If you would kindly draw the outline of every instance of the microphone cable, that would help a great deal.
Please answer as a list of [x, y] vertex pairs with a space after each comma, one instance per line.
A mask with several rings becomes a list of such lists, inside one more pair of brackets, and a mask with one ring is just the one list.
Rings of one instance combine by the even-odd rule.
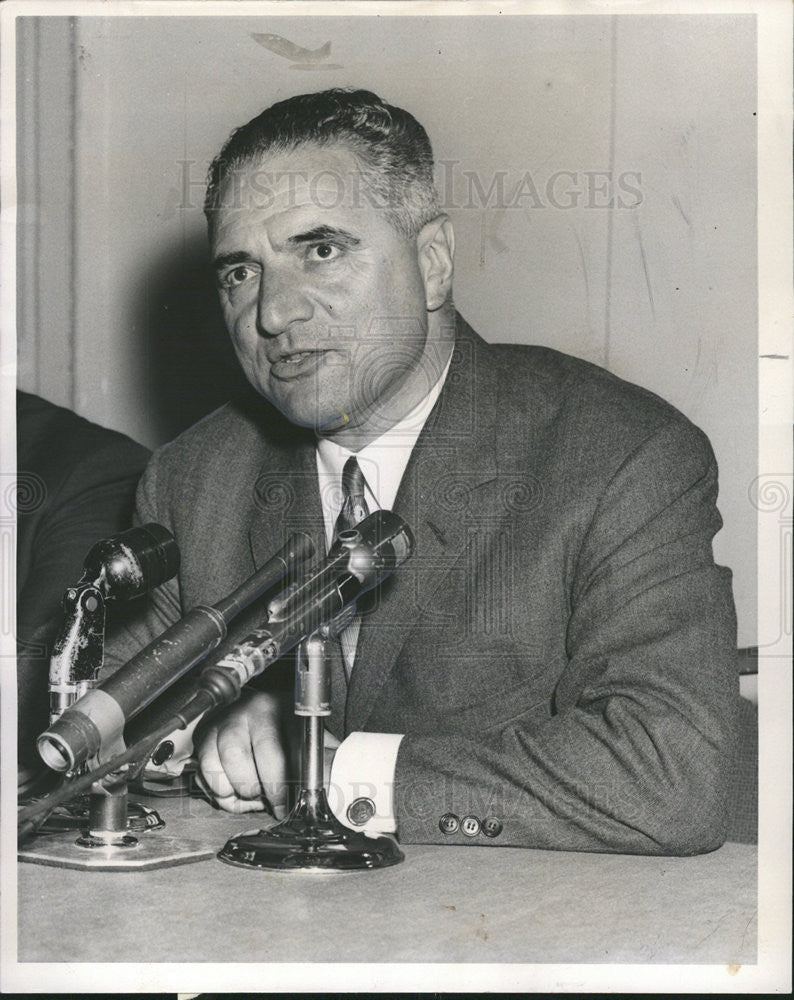
[[[184, 729], [192, 720], [194, 708], [198, 708], [197, 716], [215, 706], [215, 699], [209, 691], [200, 690], [186, 701], [182, 711], [175, 712], [155, 731], [142, 737], [131, 747], [115, 756], [99, 767], [74, 778], [64, 780], [63, 784], [36, 802], [21, 809], [18, 814], [18, 837], [20, 841], [33, 834], [50, 813], [57, 807], [87, 791], [96, 783], [109, 774], [119, 770], [124, 765], [138, 761], [138, 767], [131, 770], [130, 779], [134, 777], [156, 747], [164, 738], [178, 729]], [[193, 706], [196, 701], [207, 702], [203, 705]]]

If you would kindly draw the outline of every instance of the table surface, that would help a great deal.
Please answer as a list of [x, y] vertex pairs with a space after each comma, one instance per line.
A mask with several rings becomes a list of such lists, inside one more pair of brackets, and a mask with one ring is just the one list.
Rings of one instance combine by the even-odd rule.
[[[544, 851], [501, 847], [403, 846], [405, 862], [383, 870], [327, 875], [239, 869], [214, 859], [151, 871], [81, 871], [24, 863], [19, 866], [19, 962], [438, 962], [754, 964], [756, 958], [757, 852], [753, 845], [727, 844], [716, 852], [692, 858], [650, 857]], [[260, 825], [258, 814], [237, 816], [215, 810], [197, 798], [145, 800], [167, 820], [166, 834], [220, 849], [229, 836]]]

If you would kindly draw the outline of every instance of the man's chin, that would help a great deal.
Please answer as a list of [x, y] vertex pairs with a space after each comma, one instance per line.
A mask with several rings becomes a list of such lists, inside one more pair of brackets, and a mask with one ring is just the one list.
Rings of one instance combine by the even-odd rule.
[[351, 429], [353, 425], [351, 418], [348, 414], [339, 412], [331, 415], [325, 415], [315, 420], [312, 425], [314, 430], [317, 435], [325, 437], [332, 437], [337, 433], [342, 431]]
[[325, 412], [310, 411], [285, 404], [279, 406], [279, 401], [267, 396], [269, 400], [290, 424], [312, 431], [319, 436], [329, 437], [352, 426], [351, 417], [343, 411]]

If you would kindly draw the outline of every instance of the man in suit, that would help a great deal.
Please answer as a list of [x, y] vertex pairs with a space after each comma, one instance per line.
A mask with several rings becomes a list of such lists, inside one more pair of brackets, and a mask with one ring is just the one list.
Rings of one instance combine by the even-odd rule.
[[[298, 528], [312, 530], [323, 547], [331, 541], [348, 479], [361, 509], [389, 508], [404, 516], [416, 535], [416, 556], [383, 585], [375, 606], [346, 628], [332, 673], [330, 801], [343, 823], [373, 831], [394, 831], [405, 842], [498, 844], [564, 849], [687, 854], [713, 849], [725, 839], [725, 808], [736, 702], [735, 627], [729, 571], [714, 566], [710, 541], [719, 527], [716, 464], [706, 437], [661, 399], [584, 362], [541, 348], [486, 344], [456, 312], [452, 300], [454, 234], [434, 195], [430, 144], [413, 117], [367, 92], [328, 91], [283, 101], [233, 133], [211, 168], [206, 209], [224, 319], [253, 393], [207, 417], [154, 456], [138, 491], [138, 517], [169, 526], [183, 551], [179, 577], [155, 593], [146, 618], [108, 650], [113, 667], [197, 603], [209, 603], [231, 590]], [[235, 705], [205, 722], [197, 742], [203, 777], [221, 806], [240, 811], [268, 807], [283, 814], [289, 770], [283, 727], [292, 702], [267, 675]], [[238, 622], [235, 636], [261, 619], [261, 606]]]

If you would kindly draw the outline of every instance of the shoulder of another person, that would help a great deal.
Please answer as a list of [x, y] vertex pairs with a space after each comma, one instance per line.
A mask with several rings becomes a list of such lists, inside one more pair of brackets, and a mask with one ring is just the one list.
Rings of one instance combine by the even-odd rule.
[[21, 472], [35, 473], [45, 482], [50, 502], [58, 495], [70, 496], [105, 484], [138, 478], [150, 456], [149, 450], [122, 433], [94, 423], [65, 408], [28, 394], [18, 393], [18, 467]]

